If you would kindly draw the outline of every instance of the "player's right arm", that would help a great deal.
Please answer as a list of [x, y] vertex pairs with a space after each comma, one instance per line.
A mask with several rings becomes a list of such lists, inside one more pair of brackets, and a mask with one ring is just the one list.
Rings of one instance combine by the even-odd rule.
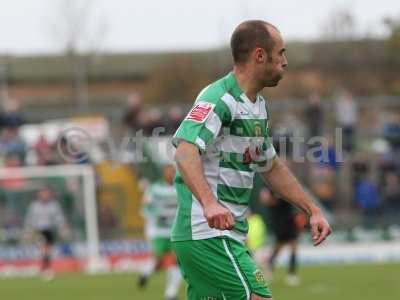
[[210, 227], [222, 230], [232, 229], [234, 225], [234, 220], [232, 215], [228, 209], [218, 203], [204, 175], [204, 172], [198, 147], [188, 142], [181, 141], [176, 149], [175, 158], [178, 168], [185, 183], [202, 205], [204, 214]]
[[[216, 99], [216, 97], [208, 94], [207, 91], [201, 93], [191, 110], [181, 124], [174, 136], [173, 140], [173, 144], [177, 147], [175, 157], [178, 169], [185, 183], [202, 206], [204, 215], [210, 227], [222, 230], [232, 229], [234, 225], [234, 220], [230, 211], [218, 202], [213, 192], [206, 179], [202, 163], [201, 156], [206, 152], [209, 145], [217, 138], [222, 126], [227, 126], [232, 120], [231, 110], [224, 101]], [[208, 99], [215, 99], [214, 101]]]

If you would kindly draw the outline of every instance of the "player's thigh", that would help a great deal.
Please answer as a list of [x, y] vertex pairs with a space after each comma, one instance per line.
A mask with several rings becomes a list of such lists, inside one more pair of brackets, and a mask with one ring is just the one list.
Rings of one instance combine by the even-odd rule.
[[173, 243], [177, 258], [184, 277], [188, 284], [188, 298], [191, 300], [211, 299], [216, 300], [249, 300], [252, 293], [269, 297], [270, 293], [257, 270], [248, 253], [246, 248], [241, 244], [230, 239], [224, 238], [214, 238], [205, 240], [181, 242]]
[[230, 259], [225, 251], [222, 238], [211, 238], [209, 239], [194, 241], [176, 242], [172, 243], [176, 253], [178, 263], [181, 269], [184, 278], [188, 284], [188, 288], [187, 295], [189, 300], [201, 300], [205, 299], [220, 300], [247, 300], [250, 298], [246, 295], [246, 291]]
[[252, 297], [258, 297], [261, 299], [271, 299], [272, 295], [267, 283], [264, 278], [262, 271], [258, 267], [245, 246], [244, 246], [238, 242], [231, 239], [227, 239], [226, 242], [229, 249], [233, 254], [238, 266], [238, 268], [243, 275], [244, 275], [246, 284], [247, 284], [252, 295]]

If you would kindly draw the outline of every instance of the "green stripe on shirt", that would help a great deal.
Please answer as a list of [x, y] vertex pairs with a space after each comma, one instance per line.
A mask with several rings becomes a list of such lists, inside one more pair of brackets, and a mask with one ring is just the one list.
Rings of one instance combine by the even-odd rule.
[[218, 199], [224, 201], [236, 204], [248, 204], [251, 196], [252, 189], [232, 187], [220, 184], [218, 184], [217, 189], [217, 193]]

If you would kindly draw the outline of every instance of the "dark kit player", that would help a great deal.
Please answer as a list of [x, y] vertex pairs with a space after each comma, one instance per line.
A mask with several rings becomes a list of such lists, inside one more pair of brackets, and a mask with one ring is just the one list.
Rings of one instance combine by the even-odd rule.
[[25, 226], [29, 232], [39, 236], [42, 257], [41, 260], [41, 269], [42, 275], [45, 280], [51, 280], [53, 277], [53, 271], [51, 267], [51, 252], [55, 241], [56, 233], [67, 234], [68, 228], [60, 206], [54, 196], [53, 192], [48, 187], [44, 186], [38, 190], [37, 197], [30, 205], [25, 220]]
[[276, 259], [278, 255], [284, 246], [289, 246], [290, 250], [289, 265], [288, 275], [285, 281], [290, 285], [298, 285], [300, 281], [297, 275], [297, 269], [298, 265], [297, 260], [297, 254], [299, 230], [298, 226], [296, 224], [296, 212], [294, 207], [289, 203], [285, 201], [278, 196], [272, 193], [266, 188], [265, 188], [260, 191], [260, 202], [267, 206], [267, 220], [269, 233], [270, 231], [275, 239], [271, 254], [268, 260], [268, 266], [271, 272], [273, 271]]

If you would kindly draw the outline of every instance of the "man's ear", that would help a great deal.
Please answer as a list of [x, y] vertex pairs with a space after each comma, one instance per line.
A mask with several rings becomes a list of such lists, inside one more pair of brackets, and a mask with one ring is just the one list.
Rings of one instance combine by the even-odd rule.
[[261, 48], [256, 48], [254, 53], [256, 61], [258, 62], [256, 63], [265, 63], [267, 59], [267, 53]]

